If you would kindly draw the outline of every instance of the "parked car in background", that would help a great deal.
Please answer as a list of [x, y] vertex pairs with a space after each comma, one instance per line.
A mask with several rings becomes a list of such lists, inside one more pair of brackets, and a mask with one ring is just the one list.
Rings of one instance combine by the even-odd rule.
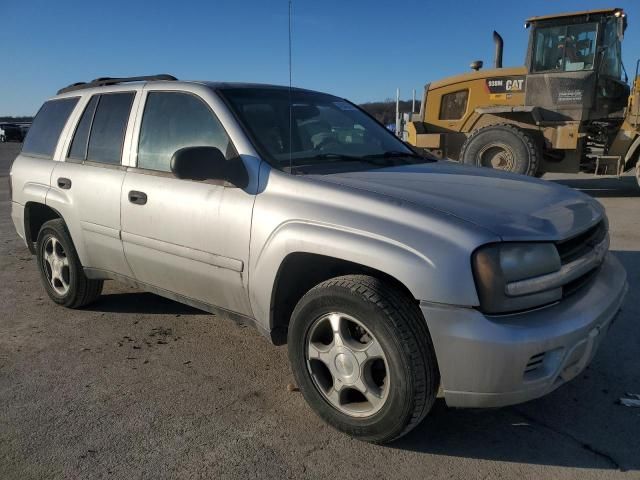
[[[35, 256], [44, 288], [54, 303], [79, 309], [99, 298], [105, 279], [116, 279], [199, 308], [253, 324], [276, 344], [287, 343], [293, 376], [308, 403], [327, 423], [359, 439], [385, 443], [406, 434], [430, 412], [440, 386], [448, 405], [458, 407], [498, 407], [543, 396], [578, 375], [592, 359], [620, 307], [627, 288], [626, 272], [609, 251], [608, 221], [602, 206], [594, 199], [564, 187], [528, 177], [437, 161], [417, 155], [359, 107], [336, 96], [296, 88], [232, 83], [182, 82], [167, 76], [103, 79], [67, 87], [41, 107], [11, 171], [13, 223]], [[238, 351], [238, 364], [251, 352]]]
[[0, 142], [22, 142], [24, 139], [24, 131], [22, 127], [16, 124], [10, 123], [0, 123]]
[[23, 123], [19, 124], [19, 125], [21, 132], [22, 138], [22, 142], [23, 141], [27, 134], [29, 130], [31, 124], [29, 123]]

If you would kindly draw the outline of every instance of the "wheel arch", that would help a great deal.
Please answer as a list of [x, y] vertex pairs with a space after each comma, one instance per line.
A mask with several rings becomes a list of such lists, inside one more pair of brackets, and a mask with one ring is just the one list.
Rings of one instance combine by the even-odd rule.
[[35, 201], [28, 201], [24, 207], [24, 223], [25, 241], [29, 250], [32, 254], [36, 254], [35, 245], [39, 232], [43, 224], [51, 220], [58, 218], [64, 220], [59, 211], [43, 203]]
[[292, 312], [300, 299], [313, 287], [325, 281], [338, 276], [362, 274], [374, 277], [393, 285], [411, 298], [415, 298], [408, 287], [402, 282], [391, 275], [375, 268], [366, 265], [335, 257], [314, 253], [297, 251], [289, 253], [282, 261], [275, 276], [273, 286], [271, 290], [270, 313], [270, 325], [271, 339], [274, 344], [279, 345], [286, 343], [288, 326]]
[[537, 125], [540, 120], [539, 115], [536, 110], [518, 110], [511, 107], [500, 108], [486, 107], [480, 107], [475, 109], [473, 114], [464, 125], [463, 130], [465, 134], [470, 135], [476, 131], [485, 128], [498, 125], [509, 125], [530, 132], [540, 132], [541, 128]]
[[[308, 288], [327, 279], [327, 275], [365, 272], [379, 276], [402, 286], [414, 299], [469, 306], [478, 305], [477, 290], [468, 263], [468, 245], [420, 233], [423, 243], [431, 245], [429, 255], [393, 239], [354, 229], [292, 220], [282, 225], [263, 242], [252, 246], [252, 256], [249, 268], [249, 292], [254, 319], [268, 332], [288, 321], [287, 313], [291, 305], [282, 310], [277, 306], [282, 298], [278, 292], [280, 286], [293, 283], [289, 279], [297, 279], [301, 283], [310, 277], [315, 283]], [[291, 293], [290, 303], [305, 289], [298, 285], [295, 295]], [[444, 267], [455, 273], [443, 276]], [[439, 262], [439, 258], [446, 259], [446, 265]]]

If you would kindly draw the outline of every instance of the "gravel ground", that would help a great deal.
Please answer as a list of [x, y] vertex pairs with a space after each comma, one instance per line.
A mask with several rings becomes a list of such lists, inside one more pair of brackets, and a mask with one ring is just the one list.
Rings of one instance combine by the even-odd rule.
[[545, 398], [510, 408], [471, 411], [448, 409], [440, 399], [424, 423], [406, 437], [388, 446], [375, 446], [353, 440], [324, 425], [307, 407], [299, 392], [289, 392], [286, 385], [292, 381], [284, 347], [274, 347], [253, 330], [160, 297], [107, 282], [103, 297], [88, 309], [72, 311], [53, 305], [40, 284], [34, 260], [17, 236], [10, 219], [10, 204], [6, 178], [9, 166], [19, 149], [19, 144], [1, 144], [0, 153], [0, 205], [0, 479], [195, 478], [461, 478], [585, 479], [590, 478], [640, 478], [640, 410], [617, 405], [617, 400], [627, 392], [640, 393], [640, 341], [638, 293], [640, 286], [640, 192], [633, 178], [597, 179], [582, 175], [548, 177], [594, 195], [607, 207], [612, 233], [612, 249], [623, 262], [629, 274], [630, 292], [623, 310], [591, 366], [582, 375]]

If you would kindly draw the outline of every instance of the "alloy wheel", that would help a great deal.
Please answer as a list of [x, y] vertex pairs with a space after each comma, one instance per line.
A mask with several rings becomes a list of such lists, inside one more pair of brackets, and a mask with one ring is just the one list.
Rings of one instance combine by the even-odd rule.
[[358, 320], [344, 313], [332, 312], [316, 319], [309, 330], [306, 352], [308, 370], [318, 390], [331, 405], [343, 413], [355, 417], [368, 417], [379, 411], [385, 403], [388, 396], [390, 384], [389, 372], [387, 360], [381, 345], [368, 329]]
[[70, 287], [69, 283], [70, 281], [69, 260], [61, 243], [55, 236], [49, 236], [43, 244], [42, 260], [45, 273], [51, 287], [58, 295], [63, 296], [67, 294]]

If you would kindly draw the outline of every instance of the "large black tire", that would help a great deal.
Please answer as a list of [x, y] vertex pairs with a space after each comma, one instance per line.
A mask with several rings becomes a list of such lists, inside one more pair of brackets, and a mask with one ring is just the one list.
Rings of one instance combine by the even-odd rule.
[[[311, 289], [298, 303], [292, 315], [288, 333], [288, 348], [291, 367], [298, 385], [309, 405], [323, 420], [337, 429], [359, 439], [375, 443], [385, 443], [403, 436], [420, 423], [430, 410], [435, 400], [440, 380], [433, 344], [424, 319], [415, 300], [399, 288], [373, 277], [362, 275], [347, 275], [328, 280]], [[384, 354], [385, 378], [381, 383], [386, 390], [386, 397], [377, 411], [368, 416], [355, 416], [341, 411], [329, 401], [314, 378], [312, 362], [307, 350], [313, 325], [317, 325], [318, 319], [337, 311], [357, 319], [381, 348]]]
[[94, 301], [100, 296], [103, 286], [103, 281], [88, 279], [85, 275], [79, 258], [66, 226], [62, 219], [55, 219], [44, 223], [39, 232], [36, 246], [38, 265], [41, 279], [47, 293], [54, 302], [69, 308], [79, 308], [87, 305]]
[[513, 125], [504, 124], [485, 127], [474, 131], [463, 144], [460, 155], [460, 160], [466, 164], [494, 168], [514, 173], [534, 176], [538, 174], [542, 157], [541, 145], [534, 135]]

